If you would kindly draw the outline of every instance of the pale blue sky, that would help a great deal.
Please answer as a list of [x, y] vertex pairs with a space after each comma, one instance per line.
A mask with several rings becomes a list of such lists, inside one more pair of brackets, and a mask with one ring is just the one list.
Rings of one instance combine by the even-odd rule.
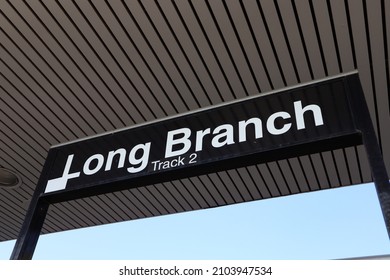
[[[374, 186], [370, 184], [315, 192], [203, 210], [94, 227], [41, 236], [33, 259], [171, 259], [334, 259], [375, 255], [390, 254], [390, 243], [383, 220]], [[0, 243], [0, 259], [8, 259], [11, 253], [14, 241]]]

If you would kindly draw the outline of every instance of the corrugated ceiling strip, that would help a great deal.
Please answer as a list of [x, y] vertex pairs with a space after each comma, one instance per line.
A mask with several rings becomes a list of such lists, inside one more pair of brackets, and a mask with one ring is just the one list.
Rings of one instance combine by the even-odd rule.
[[245, 96], [245, 91], [239, 78], [236, 72], [232, 61], [221, 37], [220, 31], [216, 25], [215, 18], [211, 12], [208, 5], [202, 1], [192, 1], [190, 4], [197, 18], [197, 21], [202, 30], [212, 52], [214, 58], [217, 62], [226, 82], [229, 88], [229, 91], [221, 91], [224, 96], [224, 100], [231, 100], [232, 94], [234, 98], [241, 97]]
[[[173, 89], [166, 89], [166, 92], [171, 95], [172, 100], [181, 100], [185, 111], [191, 110], [199, 107], [187, 82], [184, 77], [178, 64], [173, 55], [173, 51], [164, 39], [162, 34], [172, 37], [172, 35], [169, 31], [165, 22], [160, 13], [154, 10], [156, 8], [155, 4], [148, 2], [143, 2], [139, 1], [129, 3], [130, 8], [134, 17], [138, 22], [140, 30], [145, 36], [145, 38], [156, 57], [161, 67], [164, 71], [169, 81], [169, 86]], [[150, 15], [154, 12], [153, 17]], [[184, 112], [181, 109], [180, 112]]]
[[357, 147], [358, 153], [358, 157], [360, 164], [362, 173], [363, 183], [372, 182], [372, 178], [370, 166], [368, 161], [367, 154], [363, 145], [361, 145]]
[[31, 5], [27, 4], [35, 16], [50, 35], [45, 37], [46, 40], [56, 41], [51, 43], [51, 45], [56, 44], [53, 51], [64, 69], [57, 69], [61, 77], [63, 76], [66, 81], [66, 86], [70, 89], [70, 94], [65, 91], [60, 93], [67, 98], [70, 98], [70, 103], [85, 116], [88, 123], [94, 130], [96, 134], [105, 130], [114, 129], [112, 123], [108, 122], [104, 112], [98, 107], [94, 99], [90, 96], [92, 91], [90, 84], [86, 89], [86, 84], [79, 81], [80, 76], [87, 78], [69, 51], [71, 45], [68, 37], [64, 36], [65, 33], [58, 21], [43, 3], [39, 5]]
[[283, 87], [285, 83], [281, 74], [280, 67], [271, 44], [271, 40], [265, 26], [264, 20], [261, 14], [259, 7], [255, 1], [242, 1], [245, 8], [245, 13], [248, 18], [248, 23], [253, 31], [253, 39], [256, 45], [256, 49], [264, 65], [269, 82], [272, 89], [279, 88]]
[[128, 199], [127, 196], [125, 196], [123, 192], [117, 192], [113, 193], [113, 195], [115, 198], [114, 202], [119, 199], [121, 207], [123, 207], [124, 211], [132, 218], [130, 219], [136, 219], [148, 217], [148, 214], [144, 214], [146, 213], [140, 209], [137, 204], [136, 204], [131, 200]]
[[199, 178], [202, 183], [215, 201], [216, 205], [226, 205], [227, 203], [219, 189], [217, 189], [214, 183], [208, 175], [201, 175], [203, 176], [199, 176]]
[[296, 72], [298, 82], [306, 82], [312, 80], [312, 78], [309, 67], [308, 62], [307, 56], [305, 53], [304, 45], [302, 43], [300, 30], [298, 26], [297, 18], [295, 16], [291, 16], [294, 14], [294, 9], [292, 5], [292, 1], [276, 1], [275, 3], [279, 18], [285, 38], [293, 64], [294, 68]]
[[261, 4], [259, 8], [270, 40], [273, 48], [278, 66], [282, 74], [283, 79], [284, 83], [283, 86], [297, 84], [298, 82], [292, 59], [289, 52], [287, 42], [283, 32], [282, 23], [279, 18], [274, 1], [270, 1], [266, 0], [261, 2]]
[[354, 147], [350, 147], [345, 149], [346, 157], [348, 164], [349, 172], [351, 175], [351, 183], [354, 184], [358, 184], [362, 183], [359, 169], [358, 160], [356, 156], [355, 149]]
[[310, 62], [310, 66], [312, 70], [313, 75], [313, 79], [317, 79], [321, 78], [325, 76], [325, 72], [322, 58], [320, 49], [318, 43], [315, 27], [313, 20], [313, 16], [311, 11], [310, 6], [307, 0], [299, 0], [294, 2], [293, 8], [294, 7], [301, 31], [302, 37], [302, 43], [304, 44], [308, 59]]
[[341, 71], [346, 72], [354, 70], [356, 66], [354, 63], [354, 59], [353, 55], [354, 51], [351, 46], [352, 38], [350, 38], [351, 33], [349, 21], [346, 14], [346, 10], [345, 6], [347, 1], [331, 0], [330, 1], [331, 12], [330, 13], [333, 31], [335, 35], [335, 42], [337, 42], [336, 49], [339, 54], [341, 63]]
[[207, 175], [210, 179], [213, 185], [218, 192], [219, 193], [220, 193], [223, 198], [224, 201], [226, 201], [226, 204], [230, 204], [234, 203], [234, 199], [231, 193], [230, 192], [223, 183], [221, 179], [217, 173], [212, 173]]
[[324, 159], [322, 155], [323, 154], [316, 153], [318, 154], [312, 154], [310, 157], [312, 161], [312, 165], [318, 179], [318, 182], [320, 189], [325, 189], [330, 188], [330, 181], [329, 176], [326, 171], [324, 164]]
[[283, 174], [280, 169], [278, 162], [274, 161], [266, 164], [269, 168], [269, 170], [273, 180], [277, 186], [282, 196], [283, 195], [287, 195], [291, 194], [291, 190], [290, 190], [285, 178]]
[[[199, 81], [194, 74], [193, 69], [190, 65], [188, 58], [184, 51], [167, 18], [156, 0], [153, 4], [145, 2], [139, 1], [145, 13], [152, 24], [153, 28], [164, 48], [174, 66], [177, 71], [178, 75], [175, 82], [175, 88], [177, 85], [177, 92], [185, 101], [187, 108], [191, 110], [201, 107], [201, 104], [210, 104], [208, 98], [201, 98], [206, 96], [201, 94], [199, 101], [196, 95], [200, 95], [202, 91]], [[171, 8], [172, 12], [175, 9]]]
[[200, 209], [202, 208], [199, 201], [197, 201], [197, 198], [190, 192], [188, 187], [180, 180], [176, 180], [171, 182], [174, 188], [172, 189], [175, 190], [176, 190], [185, 201], [193, 210]]
[[307, 180], [309, 191], [319, 190], [320, 189], [318, 179], [316, 176], [315, 171], [314, 171], [311, 159], [309, 156], [306, 155], [304, 156], [299, 157], [299, 162], [300, 160], [302, 170], [304, 170], [304, 173]]
[[[53, 143], [59, 142], [63, 142], [70, 139], [58, 129], [61, 127], [63, 127], [61, 122], [55, 114], [53, 110], [51, 110], [46, 106], [45, 102], [42, 98], [38, 97], [36, 93], [40, 93], [40, 88], [35, 82], [27, 73], [25, 69], [20, 69], [19, 66], [21, 65], [12, 65], [12, 68], [4, 63], [6, 62], [0, 59], [1, 62], [7, 66], [2, 68], [2, 73], [7, 80], [8, 84], [14, 88], [12, 89], [6, 89], [9, 91], [17, 90], [18, 94], [13, 96], [18, 99], [21, 104], [31, 104], [34, 109], [32, 112], [36, 112], [36, 114], [43, 115], [47, 118], [40, 118], [45, 125], [45, 127], [56, 127], [51, 131], [54, 133], [53, 136], [57, 140]], [[50, 106], [56, 106], [51, 104], [47, 104]], [[19, 71], [16, 74], [15, 70]]]
[[[78, 3], [73, 2], [73, 5], [64, 5], [73, 18], [77, 15], [78, 19], [78, 23], [81, 30], [97, 52], [101, 60], [102, 64], [105, 68], [108, 74], [106, 78], [112, 81], [110, 84], [110, 89], [115, 93], [112, 97], [116, 98], [128, 120], [125, 125], [128, 125], [145, 121], [147, 118], [140, 109], [142, 106], [137, 107], [127, 92], [127, 88], [131, 92], [135, 90], [125, 71], [105, 41], [105, 37], [111, 37], [108, 32], [106, 36], [107, 29], [95, 12], [86, 1], [83, 1]], [[111, 47], [117, 45], [110, 41]], [[143, 111], [150, 113], [147, 109], [143, 108]], [[154, 119], [151, 115], [148, 119]], [[122, 54], [120, 50], [118, 52]]]
[[143, 188], [137, 188], [129, 190], [144, 206], [154, 215], [152, 216], [158, 216], [163, 214], [160, 210], [160, 206], [156, 204], [155, 206], [144, 194], [144, 191], [140, 191], [146, 187], [141, 187]]
[[126, 70], [127, 76], [131, 77], [132, 81], [140, 93], [141, 93], [139, 97], [142, 101], [154, 115], [155, 118], [160, 118], [166, 116], [168, 107], [172, 108], [168, 102], [164, 102], [164, 99], [158, 98], [154, 94], [153, 85], [149, 85], [149, 80], [153, 80], [156, 84], [150, 73], [151, 69], [146, 68], [146, 62], [141, 56], [140, 51], [136, 48], [133, 40], [118, 16], [111, 5], [116, 6], [120, 5], [119, 2], [111, 2], [95, 1], [93, 4], [103, 19], [107, 27], [126, 59], [122, 61], [120, 60]]
[[217, 174], [219, 178], [225, 187], [229, 192], [232, 196], [235, 202], [236, 203], [244, 201], [244, 200], [236, 185], [235, 185], [227, 171], [221, 171], [223, 172], [218, 172]]
[[195, 198], [197, 202], [201, 207], [202, 209], [204, 208], [208, 208], [210, 207], [208, 194], [201, 189], [199, 188], [193, 183], [192, 178], [188, 178], [186, 179], [182, 179], [180, 180], [186, 187], [188, 191], [192, 193], [193, 197]]
[[[283, 34], [289, 54], [290, 58], [291, 58], [292, 64], [294, 71], [295, 76], [297, 81], [297, 83], [301, 83], [300, 74], [298, 69], [297, 62], [294, 56], [291, 43], [289, 40], [289, 36], [285, 25], [284, 22], [284, 20], [281, 14], [281, 11], [279, 5], [277, 1], [274, 1], [275, 7], [276, 12], [278, 17]], [[289, 18], [293, 19], [294, 18], [290, 16], [287, 18]]]
[[[27, 134], [21, 127], [17, 125], [23, 122], [25, 120], [15, 123], [4, 116], [8, 116], [14, 120], [19, 120], [18, 116], [14, 119], [13, 114], [7, 112], [8, 106], [3, 106], [2, 103], [0, 107], [5, 108], [5, 113], [0, 108], [0, 117], [1, 115], [0, 123], [2, 126], [1, 131], [4, 135], [3, 137], [9, 141], [15, 143], [17, 147], [30, 157], [35, 167], [40, 171], [43, 164], [45, 160], [44, 156], [47, 152], [46, 150], [40, 149], [41, 147], [37, 145], [36, 139]], [[11, 127], [8, 125], [13, 123], [16, 124]], [[9, 108], [11, 112], [15, 110]]]
[[107, 205], [112, 208], [114, 212], [118, 214], [121, 220], [125, 220], [138, 219], [139, 217], [126, 203], [121, 200], [117, 194], [118, 193], [109, 193], [105, 195], [101, 195], [102, 199], [102, 200], [107, 201]]
[[288, 160], [286, 158], [285, 160], [281, 160], [277, 162], [282, 174], [283, 174], [284, 181], [285, 181], [291, 194], [301, 193], [298, 187], [298, 184], [297, 179], [295, 175], [292, 171], [292, 168]]
[[161, 195], [163, 197], [166, 199], [176, 212], [179, 212], [186, 211], [182, 204], [180, 202], [165, 186], [163, 183], [161, 184], [156, 185], [156, 189]]
[[211, 193], [208, 187], [201, 181], [199, 177], [191, 177], [190, 180], [193, 185], [199, 192], [202, 196], [202, 197], [207, 203], [209, 208], [210, 207], [214, 207], [218, 205], [217, 201]]
[[158, 184], [156, 185], [152, 185], [147, 187], [147, 188], [149, 192], [153, 197], [153, 198], [157, 199], [162, 206], [163, 206], [167, 213], [173, 213], [177, 212], [177, 210], [173, 205], [162, 193], [159, 189], [159, 187], [162, 185]]
[[151, 188], [151, 186], [147, 186], [145, 187], [139, 189], [139, 190], [147, 200], [147, 201], [155, 207], [158, 211], [160, 213], [163, 215], [171, 213], [163, 201], [158, 198], [150, 188]]
[[272, 197], [277, 197], [281, 195], [281, 191], [280, 190], [276, 184], [272, 175], [270, 172], [268, 165], [264, 164], [259, 164], [261, 165], [257, 165], [257, 169], [258, 168], [263, 180], [264, 181], [267, 188]]
[[[200, 19], [193, 5], [192, 1], [177, 1], [173, 4], [177, 7], [179, 15], [185, 26], [192, 43], [196, 49], [201, 60], [214, 86], [218, 93], [218, 98], [222, 101], [231, 100], [233, 96], [231, 87], [223, 70], [221, 63], [217, 60], [217, 56], [208, 37]], [[220, 102], [212, 101], [215, 104]], [[203, 81], [207, 81], [208, 77]], [[217, 98], [217, 97], [211, 99], [213, 100]]]
[[322, 153], [324, 165], [326, 172], [327, 176], [329, 179], [330, 187], [338, 187], [341, 185], [338, 174], [336, 168], [332, 152], [328, 151], [329, 152], [324, 152]]
[[38, 169], [44, 164], [37, 161], [35, 161], [34, 157], [24, 150], [19, 146], [17, 144], [12, 147], [12, 148], [6, 144], [11, 142], [10, 138], [6, 136], [4, 136], [0, 141], [0, 146], [2, 146], [2, 151], [6, 151], [8, 155], [13, 155], [11, 156], [19, 161], [24, 161], [27, 170], [38, 177], [40, 176], [40, 171], [42, 170]]
[[139, 199], [131, 192], [128, 190], [126, 190], [121, 192], [124, 196], [129, 201], [143, 214], [141, 215], [147, 216], [145, 217], [153, 216], [153, 214], [143, 202]]
[[[82, 126], [70, 117], [70, 114], [78, 115], [78, 113], [62, 96], [60, 101], [56, 98], [59, 98], [57, 86], [65, 85], [65, 83], [53, 67], [60, 60], [56, 60], [51, 48], [47, 45], [45, 41], [41, 36], [25, 18], [10, 2], [11, 8], [5, 4], [4, 8], [14, 17], [12, 22], [8, 21], [10, 23], [17, 22], [17, 26], [13, 26], [30, 46], [34, 51], [34, 55], [30, 61], [35, 66], [33, 70], [28, 71], [29, 74], [39, 86], [44, 93], [41, 92], [41, 97], [46, 96], [50, 97], [45, 102], [51, 102], [52, 104], [49, 109], [58, 107], [56, 114], [67, 120], [67, 122], [63, 121], [62, 125], [68, 128], [69, 132], [69, 138], [73, 139], [71, 135], [73, 134], [73, 137], [87, 135]], [[32, 21], [36, 18], [32, 15], [29, 15], [28, 18]], [[22, 13], [28, 9], [21, 9]], [[58, 83], [59, 79], [62, 83]], [[14, 55], [14, 59], [17, 60], [17, 59]]]
[[[260, 196], [260, 198], [269, 198], [272, 196], [260, 172], [259, 171], [258, 167], [254, 165], [255, 166], [250, 166], [246, 167], [246, 169], [248, 172], [248, 174], [253, 182], [254, 186], [252, 187], [255, 188], [258, 192]], [[257, 197], [257, 195], [253, 195], [256, 197]]]
[[335, 160], [335, 163], [337, 167], [338, 173], [339, 173], [341, 186], [345, 186], [350, 184], [350, 178], [348, 173], [348, 169], [345, 161], [344, 152], [342, 149], [338, 149], [333, 152]]
[[62, 205], [56, 204], [55, 204], [50, 205], [45, 221], [46, 219], [48, 222], [52, 222], [57, 225], [63, 230], [71, 229], [77, 227], [79, 223], [73, 223], [69, 216], [69, 213], [65, 212], [63, 212], [63, 208], [58, 207]]
[[340, 73], [338, 56], [336, 51], [336, 47], [337, 39], [334, 35], [330, 19], [329, 10], [329, 1], [325, 0], [317, 1], [314, 3], [310, 1], [312, 13], [314, 20], [318, 39], [320, 44], [324, 59], [324, 63], [327, 70], [325, 75], [330, 76]]
[[[206, 1], [207, 9], [210, 14], [213, 21], [213, 25], [216, 27], [217, 35], [220, 39], [224, 49], [226, 50], [227, 58], [231, 62], [230, 67], [232, 67], [231, 70], [238, 79], [238, 81], [242, 89], [241, 91], [235, 91], [234, 93], [237, 98], [241, 98], [249, 95], [250, 89], [247, 88], [248, 84], [254, 84], [252, 79], [250, 83], [245, 77], [250, 77], [250, 73], [247, 66], [240, 62], [245, 60], [244, 55], [243, 57], [239, 46], [237, 43], [236, 37], [233, 37], [234, 31], [233, 33], [231, 29], [231, 25], [227, 16], [226, 11], [224, 7], [220, 1]], [[236, 56], [240, 63], [238, 64], [235, 58]], [[251, 87], [255, 90], [255, 86]], [[241, 76], [241, 71], [243, 72]]]
[[[172, 5], [174, 1], [155, 1], [156, 4], [159, 11], [163, 17], [176, 44], [174, 44], [169, 44], [173, 54], [180, 67], [182, 72], [190, 87], [192, 94], [200, 107], [208, 106], [213, 103], [210, 97], [215, 95], [215, 89], [208, 93], [202, 80], [199, 75], [205, 72], [203, 67], [197, 71], [196, 69], [197, 65], [201, 65], [201, 61], [195, 54], [197, 53], [188, 34], [184, 23], [177, 13], [177, 9]], [[169, 41], [169, 36], [162, 36], [168, 41]], [[175, 51], [175, 45], [179, 48]], [[220, 101], [218, 97], [217, 102]], [[181, 22], [183, 24], [177, 24]], [[164, 34], [166, 34], [165, 30]]]
[[264, 198], [259, 190], [259, 188], [257, 186], [258, 182], [260, 185], [260, 181], [256, 182], [254, 178], [256, 176], [251, 176], [253, 175], [249, 172], [248, 167], [245, 167], [237, 169], [237, 172], [239, 175], [249, 193], [251, 198], [254, 200], [262, 199]]
[[110, 91], [107, 88], [107, 84], [103, 82], [98, 72], [99, 68], [99, 60], [93, 57], [94, 54], [87, 44], [84, 37], [78, 31], [74, 24], [66, 15], [63, 8], [54, 1], [46, 1], [43, 5], [52, 19], [56, 23], [49, 26], [54, 29], [53, 33], [61, 43], [61, 45], [76, 68], [72, 70], [78, 82], [88, 94], [96, 105], [103, 116], [100, 120], [105, 127], [110, 128], [115, 128], [122, 127], [124, 124], [116, 110], [117, 105], [113, 99], [111, 103], [106, 101], [109, 100], [105, 90]]
[[[53, 85], [57, 90], [58, 94], [53, 94], [56, 98], [58, 103], [65, 107], [65, 110], [70, 110], [79, 115], [81, 121], [80, 126], [82, 130], [85, 129], [84, 134], [95, 134], [102, 131], [104, 129], [95, 117], [95, 113], [90, 111], [88, 104], [91, 101], [87, 99], [79, 98], [84, 96], [81, 89], [80, 84], [75, 85], [74, 72], [72, 71], [72, 67], [69, 67], [69, 57], [60, 43], [48, 27], [48, 26], [58, 26], [53, 22], [45, 23], [42, 19], [46, 19], [50, 18], [47, 13], [41, 14], [37, 14], [31, 6], [27, 4], [28, 9], [23, 9], [23, 16], [31, 21], [31, 26], [39, 36], [55, 60], [49, 59], [49, 63], [54, 66], [52, 68], [55, 74], [47, 77], [52, 81]], [[38, 13], [43, 10], [42, 9], [38, 9]], [[38, 6], [32, 6], [36, 8]]]
[[60, 203], [56, 204], [57, 209], [61, 212], [63, 216], [66, 215], [66, 220], [72, 221], [71, 223], [73, 227], [87, 227], [91, 225], [93, 225], [93, 223], [88, 217], [85, 213], [81, 212], [79, 208], [74, 208], [68, 203], [70, 202], [62, 202], [64, 203]]
[[[146, 35], [141, 28], [141, 27], [137, 20], [138, 16], [138, 13], [134, 13], [137, 17], [135, 17], [129, 7], [122, 0], [124, 6], [119, 6], [119, 2], [115, 5], [112, 6], [121, 21], [121, 25], [123, 25], [128, 38], [129, 39], [139, 55], [142, 61], [138, 64], [141, 69], [145, 67], [149, 70], [142, 70], [142, 76], [148, 77], [148, 74], [151, 74], [153, 78], [148, 79], [148, 83], [154, 88], [153, 93], [156, 97], [165, 107], [168, 113], [172, 111], [176, 113], [186, 111], [182, 98], [173, 103], [175, 90], [172, 84], [172, 80], [169, 79], [169, 76], [160, 59], [154, 50]], [[155, 95], [160, 92], [159, 96]]]
[[[177, 1], [179, 2], [171, 1], [173, 7], [179, 20], [171, 22], [171, 26], [174, 28], [179, 28], [175, 32], [179, 38], [180, 42], [182, 43], [186, 53], [190, 53], [192, 55], [188, 58], [191, 60], [190, 66], [191, 65], [195, 68], [194, 72], [195, 72], [210, 103], [213, 104], [217, 104], [223, 101], [223, 96], [220, 89], [219, 89], [216, 81], [213, 77], [207, 62], [202, 54], [202, 49], [198, 45], [199, 40], [196, 39], [197, 35], [190, 31], [192, 27], [186, 23], [191, 20], [191, 25], [194, 25], [193, 22], [197, 22], [193, 14], [188, 12], [191, 9], [188, 5], [188, 1]], [[186, 5], [183, 12], [181, 9], [182, 4]], [[161, 4], [169, 3], [167, 1], [162, 1]], [[188, 19], [188, 15], [192, 15], [192, 19]], [[173, 19], [170, 15], [167, 19]], [[182, 24], [174, 24], [179, 21]], [[194, 56], [195, 52], [197, 56], [195, 60]]]
[[63, 18], [65, 15], [65, 20], [62, 20], [63, 26], [67, 31], [67, 33], [75, 42], [81, 51], [81, 53], [91, 65], [92, 72], [90, 73], [86, 72], [86, 75], [93, 74], [93, 83], [96, 83], [103, 92], [102, 96], [107, 104], [113, 111], [120, 122], [116, 128], [134, 123], [134, 119], [129, 115], [127, 110], [123, 105], [116, 92], [122, 92], [123, 97], [123, 92], [113, 77], [103, 59], [107, 55], [104, 48], [95, 34], [77, 8], [71, 4], [71, 1], [65, 1], [58, 4], [61, 12], [57, 11]]
[[[8, 228], [12, 234], [17, 234], [21, 224], [23, 221], [24, 216], [20, 214], [21, 215], [15, 215], [14, 211], [9, 211], [9, 209], [5, 207], [4, 208], [3, 202], [0, 207], [0, 213], [3, 220], [3, 221], [0, 225], [0, 232], [7, 232], [6, 228]], [[0, 200], [2, 202], [4, 201]]]
[[33, 154], [35, 158], [38, 162], [43, 162], [48, 148], [50, 145], [37, 129], [31, 128], [40, 126], [30, 114], [13, 99], [11, 99], [11, 93], [8, 93], [0, 84], [0, 89], [4, 91], [1, 94], [0, 100], [8, 106], [2, 105], [0, 107], [0, 114], [1, 116], [0, 121], [2, 124], [5, 134], [9, 135], [13, 139], [17, 139], [18, 141], [14, 140], [21, 145], [24, 149], [29, 150], [29, 153]]
[[126, 215], [122, 210], [118, 211], [116, 210], [118, 209], [116, 205], [112, 201], [109, 196], [109, 194], [105, 195], [101, 195], [93, 197], [91, 197], [91, 200], [95, 203], [101, 207], [104, 212], [104, 213], [111, 222], [117, 222], [122, 221], [125, 216], [126, 218]]
[[193, 210], [193, 209], [188, 201], [177, 189], [175, 185], [171, 182], [166, 182], [161, 185], [163, 185], [163, 189], [171, 195], [177, 202], [184, 211], [189, 211]]
[[226, 171], [228, 173], [230, 180], [231, 178], [232, 183], [236, 185], [238, 192], [239, 190], [240, 195], [244, 201], [249, 201], [253, 200], [253, 196], [252, 195], [249, 191], [248, 187], [243, 180], [243, 179], [240, 175], [240, 173], [236, 170], [238, 169], [234, 169]]
[[274, 88], [272, 84], [270, 75], [268, 69], [265, 68], [265, 63], [264, 58], [256, 41], [255, 30], [257, 30], [257, 26], [252, 26], [246, 9], [244, 5], [243, 1], [228, 1], [227, 4], [229, 6], [230, 14], [233, 19], [233, 25], [237, 30], [238, 35], [242, 43], [242, 47], [245, 51], [247, 55], [247, 62], [250, 68], [259, 92], [263, 92], [271, 90]]

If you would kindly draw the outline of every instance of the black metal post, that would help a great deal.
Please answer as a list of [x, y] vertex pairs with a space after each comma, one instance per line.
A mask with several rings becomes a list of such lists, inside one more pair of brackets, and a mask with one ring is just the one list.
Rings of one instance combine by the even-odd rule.
[[362, 88], [357, 74], [347, 78], [349, 89], [348, 91], [352, 112], [358, 128], [362, 133], [363, 143], [365, 147], [367, 154], [374, 182], [378, 196], [389, 238], [390, 238], [390, 186], [388, 174], [386, 168], [371, 119]]
[[32, 259], [46, 216], [50, 203], [41, 198], [41, 196], [44, 192], [45, 188], [46, 187], [44, 183], [46, 180], [47, 173], [48, 173], [56, 155], [56, 152], [49, 151], [48, 155], [43, 168], [43, 172], [40, 177], [35, 191], [34, 192], [17, 240], [10, 258], [12, 260], [28, 260]]

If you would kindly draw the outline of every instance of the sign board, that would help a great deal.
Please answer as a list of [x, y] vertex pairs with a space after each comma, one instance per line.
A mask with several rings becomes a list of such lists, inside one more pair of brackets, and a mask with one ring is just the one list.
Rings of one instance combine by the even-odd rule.
[[57, 146], [50, 150], [20, 233], [12, 254], [11, 259], [28, 259], [32, 257], [49, 206], [53, 203], [75, 199], [173, 180], [265, 162], [361, 144], [365, 146], [389, 235], [390, 235], [390, 187], [387, 173], [359, 80], [358, 74], [354, 72], [349, 74], [297, 86], [177, 116]]
[[[358, 133], [352, 118], [343, 81], [339, 79], [331, 82], [325, 82], [309, 86], [289, 89], [279, 92], [256, 97], [196, 112], [111, 133], [53, 148], [51, 152], [56, 154], [47, 177], [45, 195], [61, 195], [72, 193], [74, 199], [82, 189], [84, 195], [90, 189], [93, 194], [113, 191], [119, 188], [130, 188], [139, 184], [137, 180], [148, 178], [155, 178], [152, 180], [141, 180], [143, 184], [166, 180], [169, 173], [182, 171], [187, 176], [191, 170], [200, 167], [213, 168], [223, 162], [228, 162], [232, 167], [250, 163], [256, 163], [308, 153], [312, 150], [308, 144], [320, 141], [328, 142], [331, 138], [334, 146], [342, 137], [349, 137]], [[322, 148], [330, 149], [327, 144]], [[360, 140], [358, 136], [353, 143]]]

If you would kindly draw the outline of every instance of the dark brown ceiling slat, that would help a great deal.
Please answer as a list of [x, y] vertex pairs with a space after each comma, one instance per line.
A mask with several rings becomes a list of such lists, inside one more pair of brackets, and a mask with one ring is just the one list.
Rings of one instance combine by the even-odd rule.
[[251, 25], [257, 50], [259, 53], [260, 58], [264, 65], [264, 68], [267, 73], [267, 78], [269, 75], [269, 81], [271, 89], [280, 88], [284, 86], [284, 82], [281, 74], [277, 65], [276, 60], [275, 54], [272, 48], [271, 41], [267, 33], [259, 7], [255, 1], [242, 1], [245, 8], [245, 11], [248, 17], [249, 23]]
[[355, 68], [353, 60], [353, 52], [352, 50], [350, 34], [347, 22], [348, 22], [346, 12], [345, 4], [343, 1], [335, 0], [330, 0], [330, 2], [332, 17], [334, 23], [336, 36], [338, 45], [336, 47], [340, 55], [341, 64], [342, 68], [341, 71], [346, 72], [354, 70]]
[[[158, 98], [153, 94], [155, 91], [151, 83], [155, 84], [154, 78], [150, 74], [151, 68], [145, 68], [145, 59], [141, 57], [140, 52], [134, 45], [133, 39], [126, 28], [126, 27], [117, 13], [119, 9], [123, 10], [124, 6], [116, 8], [116, 6], [121, 5], [119, 1], [107, 3], [100, 1], [94, 1], [93, 4], [100, 16], [104, 21], [108, 29], [124, 55], [126, 59], [119, 59], [125, 70], [128, 77], [130, 77], [135, 86], [138, 90], [138, 94], [142, 101], [154, 115], [153, 118], [160, 118], [166, 116], [167, 112], [173, 112], [166, 109], [171, 105], [162, 98]], [[128, 13], [125, 18], [128, 19]]]
[[267, 165], [269, 168], [269, 170], [274, 181], [281, 193], [281, 195], [287, 195], [291, 194], [291, 191], [286, 180], [285, 176], [281, 173], [284, 173], [281, 171], [279, 163], [275, 161], [267, 163]]
[[331, 188], [335, 187], [339, 187], [341, 184], [340, 179], [339, 181], [339, 176], [337, 173], [337, 172], [334, 160], [333, 161], [333, 156], [332, 152], [328, 151], [330, 152], [323, 152], [322, 155], [326, 174], [329, 179], [330, 185]]
[[315, 6], [312, 2], [312, 6], [314, 10], [314, 17], [315, 17], [318, 30], [319, 37], [324, 55], [324, 59], [326, 63], [327, 75], [331, 76], [340, 73], [335, 43], [335, 39], [333, 35], [332, 29], [332, 25], [330, 21], [329, 12], [327, 3], [327, 0], [319, 0], [321, 1], [316, 1]]
[[299, 159], [302, 165], [302, 168], [304, 171], [305, 176], [308, 182], [308, 187], [310, 191], [319, 190], [320, 188], [318, 179], [314, 169], [313, 168], [312, 159], [309, 157], [311, 156], [300, 156]]
[[267, 27], [270, 33], [270, 39], [275, 49], [275, 56], [279, 62], [283, 78], [284, 76], [284, 86], [289, 85], [293, 85], [298, 83], [298, 78], [295, 73], [292, 59], [291, 59], [286, 40], [283, 33], [282, 24], [279, 20], [278, 14], [275, 6], [274, 1], [265, 0], [267, 1], [261, 1], [261, 7], [262, 15], [265, 21]]
[[363, 180], [364, 183], [371, 182], [372, 180], [372, 178], [370, 166], [368, 160], [367, 154], [365, 149], [363, 145], [357, 147], [358, 152], [358, 156], [361, 168], [361, 169]]
[[256, 200], [264, 198], [259, 190], [257, 186], [258, 183], [260, 183], [260, 180], [256, 181], [255, 176], [248, 171], [248, 167], [244, 167], [242, 168], [238, 168], [237, 171], [238, 177], [239, 175], [241, 179], [252, 200]]
[[294, 9], [291, 1], [277, 1], [276, 4], [282, 18], [282, 22], [285, 32], [287, 36], [288, 44], [290, 46], [293, 58], [293, 62], [296, 66], [298, 73], [298, 81], [302, 82], [306, 82], [312, 80], [312, 75], [311, 75], [308, 63], [305, 52], [304, 46], [302, 43], [301, 36], [299, 30], [297, 19], [290, 15], [294, 14]]
[[330, 188], [330, 180], [325, 168], [323, 155], [320, 153], [315, 153], [317, 154], [312, 154], [310, 157], [312, 161], [314, 170], [316, 175], [318, 179], [320, 189], [325, 189]]

